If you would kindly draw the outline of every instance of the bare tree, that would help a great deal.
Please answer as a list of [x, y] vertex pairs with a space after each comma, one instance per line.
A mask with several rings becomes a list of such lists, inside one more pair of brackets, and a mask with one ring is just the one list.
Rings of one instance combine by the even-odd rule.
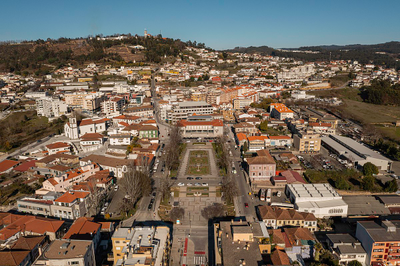
[[170, 212], [169, 215], [172, 221], [174, 221], [182, 219], [184, 215], [185, 211], [183, 208], [178, 207], [174, 207]]
[[225, 208], [223, 204], [219, 203], [214, 203], [214, 204], [204, 208], [201, 212], [201, 214], [206, 220], [225, 216]]
[[231, 170], [233, 166], [232, 166], [228, 156], [227, 141], [227, 134], [224, 134], [223, 136], [217, 139], [217, 144], [221, 150], [218, 160], [218, 163], [221, 169], [225, 169], [226, 173], [222, 178], [222, 192], [224, 193], [224, 197], [227, 202], [232, 203], [235, 197], [237, 196], [238, 192], [237, 184], [236, 183], [233, 179]]
[[170, 138], [169, 142], [166, 147], [166, 155], [168, 159], [167, 161], [166, 159], [166, 166], [168, 170], [170, 170], [178, 167], [179, 166], [180, 146], [182, 140], [181, 135], [177, 126], [173, 126], [171, 130], [170, 131]]
[[152, 186], [152, 181], [147, 171], [145, 171], [145, 167], [134, 163], [131, 163], [128, 167], [128, 171], [120, 182], [120, 187], [121, 185], [122, 190], [125, 194], [125, 201], [122, 207], [125, 210], [131, 209], [137, 202], [141, 197], [150, 193]]

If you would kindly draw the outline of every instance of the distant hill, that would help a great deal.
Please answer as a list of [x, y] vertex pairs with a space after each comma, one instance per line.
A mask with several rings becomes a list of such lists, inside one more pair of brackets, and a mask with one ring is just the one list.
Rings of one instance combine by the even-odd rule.
[[[79, 38], [75, 39], [61, 38], [55, 40], [51, 39], [17, 43], [0, 43], [0, 71], [11, 72], [24, 75], [33, 74], [40, 76], [50, 72], [54, 69], [71, 64], [77, 67], [81, 67], [90, 62], [109, 64], [125, 64], [150, 63], [159, 63], [165, 57], [178, 57], [187, 46], [198, 47], [205, 47], [202, 43], [183, 42], [178, 39], [164, 38], [160, 35], [147, 37], [139, 36], [124, 35], [122, 39], [114, 38]], [[132, 49], [137, 45], [144, 46], [143, 50]]]
[[[400, 59], [400, 42], [394, 41], [380, 44], [366, 45], [357, 44], [347, 45], [329, 45], [313, 46], [294, 48], [275, 49], [267, 46], [262, 46], [256, 47], [252, 46], [248, 47], [237, 47], [233, 49], [225, 50], [225, 52], [257, 53], [265, 55], [271, 55], [294, 58], [298, 60], [309, 61], [325, 61], [330, 59], [335, 60], [356, 60], [363, 64], [372, 63], [389, 67], [394, 67], [400, 70], [400, 63], [395, 61]], [[320, 53], [313, 53], [297, 52], [300, 51], [314, 51]]]

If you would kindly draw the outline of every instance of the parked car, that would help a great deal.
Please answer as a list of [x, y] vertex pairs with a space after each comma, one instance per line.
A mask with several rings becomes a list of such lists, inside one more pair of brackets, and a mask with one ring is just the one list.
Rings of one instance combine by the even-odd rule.
[[208, 186], [208, 183], [202, 183], [202, 186]]
[[[189, 180], [193, 180], [193, 177], [188, 177], [185, 179]], [[197, 179], [197, 178], [196, 177], [196, 179]]]
[[201, 183], [195, 183], [195, 186], [201, 186]]
[[185, 184], [183, 183], [178, 183], [178, 186], [185, 186]]
[[247, 209], [249, 207], [248, 203], [246, 203], [244, 204]]
[[187, 186], [193, 186], [193, 184], [191, 183], [187, 183]]
[[203, 179], [201, 178], [203, 177], [197, 177], [194, 179], [199, 180]]

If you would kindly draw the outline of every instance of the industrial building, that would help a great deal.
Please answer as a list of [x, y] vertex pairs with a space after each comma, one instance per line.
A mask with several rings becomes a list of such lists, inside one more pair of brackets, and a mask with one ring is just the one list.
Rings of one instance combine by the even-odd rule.
[[342, 198], [335, 190], [331, 185], [327, 183], [321, 184], [288, 184], [286, 187], [286, 194], [291, 201], [295, 204], [295, 209], [301, 212], [309, 212], [314, 214], [316, 218], [332, 217], [336, 216], [341, 217], [346, 217], [348, 210], [348, 205], [344, 202]]
[[356, 168], [358, 166], [362, 166], [366, 163], [369, 162], [377, 166], [380, 170], [391, 171], [392, 162], [391, 160], [383, 156], [379, 153], [356, 141], [350, 138], [336, 135], [330, 135], [322, 138], [322, 145], [332, 152], [343, 158], [352, 162]]

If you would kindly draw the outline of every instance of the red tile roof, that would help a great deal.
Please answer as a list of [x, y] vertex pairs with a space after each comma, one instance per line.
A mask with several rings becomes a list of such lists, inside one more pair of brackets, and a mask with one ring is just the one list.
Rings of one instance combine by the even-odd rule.
[[68, 143], [60, 142], [56, 142], [51, 144], [46, 145], [46, 148], [51, 149], [64, 148], [68, 148], [70, 145]]
[[237, 133], [236, 136], [239, 142], [247, 139], [247, 138], [246, 134], [242, 133]]
[[192, 126], [199, 125], [206, 125], [219, 126], [223, 126], [223, 121], [218, 119], [215, 119], [211, 121], [194, 121], [180, 120], [177, 124], [178, 127]]
[[6, 240], [21, 231], [24, 232], [32, 232], [43, 235], [47, 232], [51, 232], [53, 233], [57, 232], [64, 223], [64, 221], [57, 220], [28, 215], [16, 215], [8, 213], [1, 213], [0, 217], [2, 221], [1, 221], [3, 225], [6, 225], [6, 227], [0, 230], [0, 240]]
[[24, 162], [16, 167], [15, 166], [14, 171], [24, 172], [28, 170], [32, 167], [35, 167], [35, 162], [37, 161], [33, 160], [29, 160], [29, 161]]
[[87, 197], [90, 193], [89, 192], [79, 191], [72, 191], [70, 192], [68, 191], [54, 201], [57, 202], [71, 203], [74, 201], [79, 198], [83, 198]]
[[64, 236], [63, 239], [71, 239], [88, 240], [92, 240], [96, 234], [101, 228], [101, 224], [94, 222], [93, 223], [93, 218], [81, 217], [75, 221]]
[[1, 162], [0, 163], [0, 173], [4, 172], [8, 170], [13, 167], [14, 167], [20, 163], [19, 161], [7, 160], [7, 159]]

